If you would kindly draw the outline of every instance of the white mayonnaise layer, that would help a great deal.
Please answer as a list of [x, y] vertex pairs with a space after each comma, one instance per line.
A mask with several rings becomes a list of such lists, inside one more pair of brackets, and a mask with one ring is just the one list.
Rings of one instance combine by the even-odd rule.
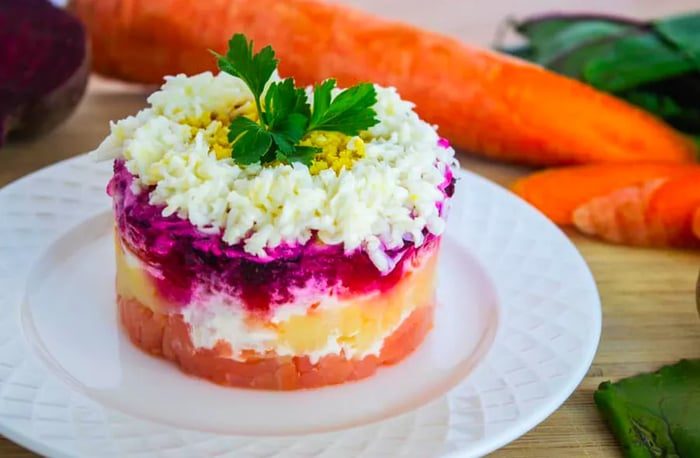
[[[232, 359], [243, 360], [240, 355], [248, 349], [262, 354], [272, 350], [279, 356], [308, 356], [312, 364], [317, 363], [323, 356], [343, 354], [347, 359], [361, 359], [370, 355], [380, 355], [385, 339], [396, 331], [414, 309], [404, 310], [399, 321], [382, 335], [378, 336], [370, 348], [360, 349], [345, 339], [338, 333], [331, 333], [323, 347], [304, 354], [299, 354], [293, 349], [279, 343], [277, 333], [268, 328], [252, 326], [248, 319], [249, 315], [241, 304], [231, 304], [231, 299], [211, 297], [206, 303], [192, 304], [182, 310], [182, 315], [185, 322], [190, 325], [190, 333], [193, 344], [198, 348], [213, 349], [219, 341], [229, 344], [233, 350]], [[277, 324], [287, 321], [294, 316], [305, 316], [308, 312], [308, 303], [286, 305], [275, 311], [270, 321]], [[318, 309], [351, 306], [350, 302], [346, 305], [332, 298], [328, 303], [320, 305]]]

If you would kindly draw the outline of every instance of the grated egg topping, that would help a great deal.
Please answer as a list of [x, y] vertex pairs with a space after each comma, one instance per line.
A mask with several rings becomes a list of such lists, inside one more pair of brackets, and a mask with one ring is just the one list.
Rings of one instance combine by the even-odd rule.
[[282, 244], [306, 243], [314, 234], [325, 244], [343, 244], [346, 251], [364, 249], [380, 271], [389, 271], [394, 265], [385, 251], [402, 247], [406, 238], [421, 246], [424, 240], [424, 229], [438, 236], [444, 229], [445, 212], [439, 211], [447, 198], [440, 187], [458, 166], [453, 149], [441, 144], [435, 128], [419, 119], [410, 102], [402, 100], [394, 88], [375, 86], [378, 100], [374, 108], [380, 122], [361, 135], [352, 137], [335, 132], [312, 132], [302, 139], [302, 145], [319, 147], [321, 151], [309, 167], [300, 163], [244, 166], [234, 162], [227, 136], [230, 120], [238, 116], [258, 119], [253, 96], [242, 81], [228, 74], [206, 72], [192, 76], [179, 75], [166, 78], [165, 84], [148, 98], [150, 106], [131, 116], [110, 125], [110, 133], [91, 155], [99, 160], [124, 159], [129, 171], [136, 176], [134, 187], [135, 192], [150, 192], [149, 201], [152, 205], [164, 205], [163, 216], [175, 214], [188, 220], [202, 232], [222, 232], [223, 241], [232, 245], [241, 244], [246, 252], [259, 257], [268, 257], [268, 251]]

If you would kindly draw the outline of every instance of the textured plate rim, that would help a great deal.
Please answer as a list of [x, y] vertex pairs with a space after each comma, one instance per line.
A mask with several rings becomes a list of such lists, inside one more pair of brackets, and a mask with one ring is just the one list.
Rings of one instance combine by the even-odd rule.
[[[508, 198], [516, 200], [531, 212], [532, 217], [539, 219], [541, 224], [546, 225], [555, 230], [558, 236], [563, 237], [574, 250], [576, 259], [585, 269], [587, 280], [595, 291], [595, 303], [590, 305], [595, 312], [594, 332], [587, 347], [587, 353], [585, 359], [576, 367], [577, 371], [570, 375], [569, 383], [558, 392], [551, 395], [546, 403], [538, 408], [537, 413], [530, 416], [529, 421], [521, 421], [506, 432], [500, 435], [492, 436], [491, 440], [484, 441], [480, 446], [468, 451], [469, 455], [465, 455], [466, 451], [456, 451], [443, 455], [442, 458], [455, 458], [467, 456], [471, 457], [482, 456], [496, 451], [523, 436], [546, 420], [562, 406], [576, 390], [588, 373], [598, 351], [602, 335], [602, 306], [596, 281], [587, 263], [576, 246], [563, 231], [534, 206], [520, 197], [487, 178], [467, 169], [461, 168], [460, 177], [467, 177], [471, 180], [479, 182], [483, 185], [494, 188], [500, 193], [507, 194]], [[500, 340], [502, 330], [500, 324], [493, 342]], [[490, 276], [492, 282], [497, 285], [498, 279], [492, 277], [489, 271], [484, 268], [486, 274]], [[489, 358], [491, 349], [482, 360]], [[503, 309], [499, 307], [499, 313], [504, 313]]]

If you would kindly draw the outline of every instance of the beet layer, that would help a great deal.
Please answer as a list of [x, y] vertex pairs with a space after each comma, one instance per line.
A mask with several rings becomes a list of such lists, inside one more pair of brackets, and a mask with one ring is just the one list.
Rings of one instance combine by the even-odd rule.
[[293, 301], [295, 291], [308, 285], [310, 280], [326, 293], [331, 291], [338, 296], [387, 290], [399, 281], [406, 267], [422, 253], [434, 249], [440, 238], [428, 233], [425, 244], [417, 248], [409, 240], [399, 249], [388, 253], [398, 264], [388, 273], [381, 273], [362, 249], [346, 255], [341, 245], [321, 246], [313, 239], [307, 244], [277, 249], [271, 259], [260, 259], [246, 253], [240, 245], [230, 246], [223, 241], [220, 233], [206, 234], [199, 231], [188, 221], [174, 215], [162, 217], [162, 208], [148, 203], [150, 193], [145, 191], [135, 195], [131, 189], [132, 177], [122, 161], [116, 161], [113, 176], [108, 191], [113, 198], [117, 231], [122, 242], [139, 258], [161, 274], [154, 277], [161, 295], [170, 303], [188, 305], [196, 291], [207, 294], [218, 293], [240, 298], [250, 310], [266, 312], [276, 305]]

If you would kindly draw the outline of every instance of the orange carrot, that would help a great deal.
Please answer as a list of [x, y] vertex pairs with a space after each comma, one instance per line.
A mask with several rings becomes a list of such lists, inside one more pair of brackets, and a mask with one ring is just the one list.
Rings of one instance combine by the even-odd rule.
[[599, 164], [567, 167], [542, 171], [518, 180], [511, 186], [511, 190], [537, 208], [554, 222], [563, 225], [572, 224], [574, 210], [594, 198], [606, 195], [619, 189], [644, 183], [650, 180], [680, 176], [700, 170], [700, 166], [693, 165], [647, 162], [628, 164]]
[[661, 221], [664, 226], [675, 229], [671, 243], [683, 245], [687, 240], [695, 238], [693, 234], [693, 217], [696, 208], [700, 207], [700, 172], [698, 172], [670, 180], [653, 193], [649, 201], [648, 212], [649, 218]]
[[607, 195], [595, 198], [574, 210], [573, 223], [576, 228], [585, 234], [599, 237], [610, 242], [641, 246], [660, 246], [669, 245], [668, 241], [670, 237], [668, 230], [658, 219], [651, 219], [647, 218], [649, 198], [669, 180], [665, 178], [644, 183], [616, 190]]
[[594, 198], [576, 209], [573, 213], [573, 223], [575, 227], [585, 234], [592, 236], [598, 236], [605, 240], [616, 243], [623, 243], [642, 246], [656, 246], [665, 244], [668, 237], [665, 227], [656, 220], [650, 221], [646, 218], [649, 198], [669, 179], [663, 178], [616, 190], [603, 196]]
[[188, 74], [215, 69], [215, 61], [207, 50], [224, 51], [233, 32], [242, 32], [259, 46], [271, 44], [280, 59], [280, 71], [283, 76], [294, 76], [299, 84], [310, 84], [332, 76], [344, 87], [368, 80], [386, 86], [395, 86], [403, 97], [414, 102], [418, 113], [429, 122], [440, 126], [440, 132], [461, 150], [501, 160], [538, 165], [557, 165], [602, 162], [627, 162], [645, 160], [679, 162], [690, 162], [698, 149], [695, 144], [653, 116], [620, 100], [583, 84], [524, 61], [466, 44], [454, 38], [406, 24], [387, 20], [332, 2], [317, 0], [148, 0], [72, 0], [69, 7], [83, 20], [91, 34], [95, 70], [105, 75], [137, 82], [159, 83], [164, 75], [182, 72]]
[[693, 235], [693, 215], [700, 202], [700, 171], [669, 179], [652, 180], [645, 183], [617, 190], [607, 195], [595, 198], [575, 210], [573, 214], [574, 225], [583, 232], [611, 242], [642, 246], [668, 246], [689, 247], [700, 246], [700, 240]]
[[695, 212], [694, 214], [693, 223], [693, 232], [696, 237], [696, 238], [700, 239], [700, 207], [698, 207]]

